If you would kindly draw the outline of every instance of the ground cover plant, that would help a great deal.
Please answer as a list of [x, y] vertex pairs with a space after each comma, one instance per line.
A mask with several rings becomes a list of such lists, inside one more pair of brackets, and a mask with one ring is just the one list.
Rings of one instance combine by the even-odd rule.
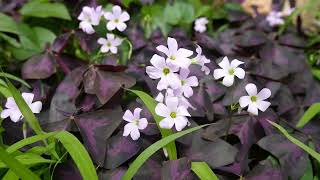
[[320, 3], [316, 0], [279, 1], [261, 0], [122, 0], [103, 1], [89, 0], [76, 1], [19, 0], [0, 2], [0, 96], [1, 100], [0, 157], [0, 178], [5, 179], [89, 179], [127, 180], [131, 179], [174, 180], [196, 179], [207, 180], [223, 179], [282, 180], [317, 180], [320, 176], [320, 141], [319, 136], [320, 88], [319, 17]]

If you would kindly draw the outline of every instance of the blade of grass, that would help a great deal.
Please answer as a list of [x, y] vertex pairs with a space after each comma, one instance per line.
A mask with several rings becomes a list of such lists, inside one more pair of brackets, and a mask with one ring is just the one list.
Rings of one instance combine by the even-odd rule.
[[[143, 91], [133, 90], [127, 89], [137, 95], [144, 103], [154, 118], [162, 136], [162, 138], [164, 138], [174, 133], [173, 132], [171, 129], [164, 129], [159, 126], [160, 121], [164, 118], [160, 116], [158, 116], [155, 112], [155, 108], [157, 104], [157, 103], [153, 98]], [[168, 154], [170, 160], [174, 160], [177, 159], [177, 154], [175, 142], [171, 142], [164, 148], [167, 150]]]
[[7, 167], [11, 170], [18, 176], [22, 179], [25, 180], [40, 180], [40, 178], [31, 171], [25, 166], [19, 162], [19, 161], [14, 158], [1, 147], [0, 148], [0, 160], [4, 163], [5, 163]]
[[208, 126], [208, 124], [204, 125], [203, 125], [188, 129], [168, 136], [156, 142], [143, 151], [133, 162], [129, 167], [125, 174], [123, 175], [122, 180], [131, 180], [136, 173], [143, 164], [149, 157], [169, 143], [183, 136], [192, 132], [200, 129], [206, 126]]
[[218, 180], [218, 178], [211, 169], [206, 162], [192, 162], [191, 164], [191, 168], [194, 173], [201, 179], [199, 180]]
[[301, 128], [317, 115], [319, 112], [320, 114], [320, 103], [314, 103], [316, 104], [311, 105], [303, 115], [300, 119], [296, 126], [297, 128]]
[[293, 143], [298, 146], [305, 151], [319, 162], [320, 162], [320, 154], [315, 151], [314, 150], [303, 143], [289, 134], [285, 129], [276, 123], [273, 122], [268, 120], [269, 123], [275, 127], [289, 140]]
[[51, 132], [49, 133], [48, 133], [37, 135], [30, 137], [27, 138], [19, 141], [8, 147], [6, 150], [8, 153], [12, 153], [27, 145], [40, 141], [44, 140], [57, 134], [57, 132]]
[[[23, 153], [23, 154], [13, 157], [20, 162], [19, 163], [23, 164], [24, 165], [30, 166], [42, 163], [52, 163], [57, 162], [54, 160], [46, 159], [38, 155], [29, 153]], [[6, 163], [0, 161], [0, 168], [4, 168], [8, 167]]]
[[73, 135], [70, 133], [66, 131], [62, 131], [55, 135], [55, 136], [62, 144], [68, 152], [77, 166], [84, 180], [98, 180], [98, 177], [96, 173], [96, 170], [90, 157], [88, 153], [81, 142]]
[[11, 74], [3, 72], [0, 72], [0, 77], [3, 77], [14, 80], [21, 83], [22, 84], [29, 88], [31, 88], [31, 86], [25, 81], [24, 80], [17, 77]]

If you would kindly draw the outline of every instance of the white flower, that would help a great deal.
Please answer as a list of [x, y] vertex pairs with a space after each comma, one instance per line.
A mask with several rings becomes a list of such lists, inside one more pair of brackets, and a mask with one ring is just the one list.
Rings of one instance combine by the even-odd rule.
[[282, 18], [282, 13], [280, 12], [275, 11], [271, 11], [266, 18], [266, 19], [270, 26], [273, 26], [271, 27], [284, 24], [284, 20]]
[[127, 26], [124, 22], [128, 21], [130, 18], [129, 14], [125, 11], [122, 12], [121, 7], [117, 5], [112, 7], [112, 13], [110, 12], [106, 12], [104, 15], [105, 19], [109, 21], [107, 24], [107, 28], [110, 32], [111, 31], [117, 28], [121, 32], [125, 30]]
[[113, 34], [111, 34], [107, 33], [107, 39], [104, 38], [100, 38], [98, 39], [98, 43], [102, 45], [100, 51], [101, 49], [101, 52], [105, 53], [111, 51], [111, 53], [116, 54], [117, 52], [117, 46], [118, 46], [122, 43], [122, 39], [121, 39], [117, 37]]
[[207, 18], [206, 17], [202, 17], [195, 20], [194, 30], [201, 33], [205, 32], [207, 29], [206, 24], [209, 22]]
[[140, 134], [139, 130], [142, 130], [146, 128], [148, 124], [148, 122], [146, 118], [140, 118], [140, 114], [142, 110], [141, 108], [135, 108], [133, 115], [132, 112], [130, 110], [126, 110], [125, 114], [123, 115], [123, 119], [128, 122], [124, 127], [123, 137], [124, 136], [128, 136], [130, 133], [130, 135], [133, 140], [137, 140], [140, 136]]
[[186, 116], [191, 116], [187, 110], [186, 107], [179, 105], [179, 101], [177, 97], [167, 97], [166, 100], [166, 104], [160, 103], [156, 106], [155, 111], [157, 115], [164, 117], [164, 119], [160, 121], [159, 125], [161, 128], [170, 129], [175, 125], [175, 127], [177, 131], [181, 131], [184, 127], [190, 124]]
[[[8, 97], [5, 106], [8, 109], [4, 109], [1, 113], [1, 118], [5, 118], [10, 117], [10, 118], [13, 122], [17, 122], [22, 119], [23, 119], [23, 116], [15, 101], [13, 97]], [[42, 108], [42, 104], [40, 101], [32, 102], [34, 98], [34, 94], [30, 93], [22, 93], [22, 96], [25, 101], [33, 113], [40, 113], [40, 112]]]
[[166, 54], [167, 58], [167, 63], [173, 64], [174, 65], [178, 67], [184, 68], [188, 68], [191, 63], [191, 59], [189, 58], [193, 53], [192, 51], [182, 48], [178, 48], [178, 46], [177, 41], [173, 38], [168, 37], [167, 43], [168, 45], [168, 47], [161, 45], [157, 47], [157, 50]]
[[178, 75], [173, 72], [177, 72], [179, 69], [179, 68], [170, 64], [167, 64], [164, 58], [156, 54], [153, 56], [150, 61], [153, 66], [147, 66], [146, 68], [146, 72], [149, 76], [150, 78], [155, 79], [160, 79], [159, 83], [158, 81], [157, 89], [160, 90], [166, 89], [170, 86], [175, 89], [179, 87], [180, 81], [177, 76]]
[[240, 79], [243, 79], [245, 75], [245, 71], [241, 68], [237, 67], [243, 63], [245, 63], [236, 59], [232, 60], [230, 64], [229, 61], [227, 57], [224, 57], [222, 61], [218, 64], [222, 69], [215, 69], [214, 72], [214, 78], [217, 79], [224, 77], [222, 83], [224, 85], [228, 87], [229, 87], [233, 84], [234, 80], [234, 76], [236, 76]]
[[196, 76], [194, 76], [188, 77], [188, 76], [190, 72], [188, 69], [180, 69], [179, 80], [180, 78], [180, 86], [177, 90], [182, 92], [184, 96], [188, 98], [192, 96], [193, 95], [193, 91], [192, 87], [197, 87], [198, 85], [198, 80]]
[[209, 61], [211, 60], [207, 59], [203, 54], [202, 56], [202, 48], [198, 45], [197, 44], [196, 53], [197, 51], [197, 55], [196, 57], [192, 59], [192, 64], [197, 64], [201, 66], [201, 71], [204, 71], [207, 76], [210, 73], [210, 69], [206, 66], [204, 65], [211, 62]]
[[160, 92], [156, 97], [155, 99], [157, 102], [164, 103], [165, 99], [165, 98], [170, 97], [168, 98], [173, 97], [177, 97], [179, 101], [179, 105], [186, 107], [188, 109], [189, 107], [193, 109], [193, 110], [197, 109], [195, 107], [191, 105], [189, 101], [182, 95], [182, 91], [177, 90], [173, 90], [169, 88], [167, 89], [166, 90], [165, 96]]
[[245, 88], [249, 96], [244, 96], [240, 97], [239, 102], [241, 108], [248, 106], [248, 107], [247, 111], [252, 114], [254, 115], [258, 115], [258, 109], [264, 112], [271, 104], [270, 102], [264, 101], [266, 99], [270, 97], [271, 95], [271, 91], [267, 88], [263, 88], [258, 94], [257, 92], [257, 88], [255, 84], [249, 83], [251, 84], [247, 84]]
[[79, 28], [80, 28], [85, 32], [88, 34], [93, 34], [95, 31], [92, 26], [94, 25], [95, 26], [99, 25], [100, 19], [103, 14], [102, 7], [103, 6], [100, 6], [96, 7], [96, 9], [86, 6], [84, 6], [82, 10], [82, 11], [78, 17], [78, 20], [80, 20]]

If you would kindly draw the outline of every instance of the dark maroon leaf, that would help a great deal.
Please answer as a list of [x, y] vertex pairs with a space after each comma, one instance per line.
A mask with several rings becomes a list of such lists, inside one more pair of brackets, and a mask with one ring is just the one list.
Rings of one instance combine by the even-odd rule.
[[313, 103], [320, 102], [320, 86], [317, 82], [313, 82], [306, 90], [306, 96], [303, 103], [304, 106], [309, 106], [313, 104]]
[[62, 34], [57, 37], [54, 41], [51, 47], [51, 50], [56, 53], [60, 54], [64, 49], [69, 41], [70, 38], [72, 34], [71, 32], [67, 32], [67, 33]]
[[297, 106], [297, 104], [290, 90], [287, 86], [283, 85], [282, 85], [279, 91], [273, 99], [275, 99], [272, 101], [272, 105], [276, 105], [277, 107], [277, 112], [278, 114], [282, 114], [289, 111]]
[[23, 66], [21, 70], [22, 76], [25, 79], [45, 79], [49, 77], [55, 73], [56, 71], [56, 63], [51, 53], [47, 52], [45, 53], [40, 55], [36, 55], [32, 57], [27, 61], [23, 64]]
[[59, 163], [55, 170], [53, 176], [54, 174], [53, 179], [58, 180], [82, 180], [81, 174], [80, 173], [78, 169], [72, 161], [67, 161], [67, 162], [60, 164], [62, 163]]
[[94, 65], [94, 67], [96, 67], [100, 70], [114, 72], [122, 72], [126, 70], [127, 68], [126, 66], [120, 65], [111, 65], [106, 64], [102, 65]]
[[99, 44], [97, 43], [98, 35], [96, 34], [90, 35], [85, 33], [81, 31], [76, 31], [75, 34], [75, 38], [79, 40], [79, 43], [82, 49], [88, 53], [92, 53], [95, 49], [97, 49]]
[[186, 158], [180, 158], [182, 159], [168, 161], [164, 162], [163, 165], [161, 172], [162, 176], [161, 175], [162, 179], [171, 180], [191, 180], [194, 178], [192, 173], [191, 172], [191, 162]]
[[211, 101], [212, 102], [216, 101], [218, 99], [223, 95], [224, 95], [227, 89], [227, 88], [220, 83], [219, 83], [213, 79], [209, 79], [211, 80], [204, 81], [206, 82], [204, 83], [206, 91], [210, 97]]
[[248, 30], [250, 31], [245, 31], [244, 34], [239, 35], [235, 37], [236, 39], [236, 44], [241, 47], [247, 47], [258, 46], [263, 44], [267, 41], [267, 37], [266, 36], [263, 32], [259, 31]]
[[131, 42], [133, 46], [133, 50], [135, 50], [139, 49], [143, 47], [147, 44], [144, 38], [143, 31], [138, 25], [133, 25], [133, 23], [128, 25], [130, 26], [129, 27], [127, 31], [126, 32], [127, 36], [129, 37], [130, 41]]
[[273, 134], [277, 132], [277, 130], [267, 121], [270, 121], [277, 122], [279, 118], [277, 114], [270, 108], [265, 112], [259, 112], [259, 116], [256, 117], [257, 120], [264, 130], [264, 133], [267, 135]]
[[104, 165], [104, 167], [108, 169], [112, 169], [118, 167], [122, 164], [138, 153], [141, 147], [141, 141], [135, 141], [130, 138], [131, 137], [126, 137], [122, 136], [122, 131], [118, 134], [110, 138], [107, 143], [106, 157]]
[[217, 139], [213, 141], [206, 141], [201, 138], [201, 131], [194, 133], [191, 148], [187, 150], [186, 154], [188, 158], [192, 161], [203, 161], [207, 162], [210, 166], [211, 168], [215, 168], [230, 164], [234, 162], [235, 161], [235, 157], [238, 151], [238, 150], [226, 142], [220, 139]]
[[230, 11], [232, 10], [228, 11], [228, 17], [227, 17], [230, 22], [232, 23], [244, 21], [247, 19], [248, 19], [249, 16], [245, 13], [241, 11], [232, 11], [234, 10]]
[[245, 178], [245, 179], [250, 180], [271, 180], [269, 179], [276, 180], [283, 180], [284, 178], [281, 173], [280, 168], [272, 164], [273, 163], [269, 160], [266, 160], [261, 162], [256, 166], [252, 169], [252, 170]]
[[308, 159], [308, 155], [301, 149], [296, 145], [290, 142], [287, 138], [282, 135], [278, 134], [274, 134], [265, 137], [258, 142], [258, 145], [276, 157], [277, 157], [281, 165], [281, 171], [284, 176], [288, 178], [285, 179], [291, 178], [289, 179], [299, 179], [304, 173], [307, 167]]
[[134, 180], [149, 179], [156, 180], [160, 180], [164, 178], [161, 178], [161, 164], [158, 164], [160, 163], [156, 161], [151, 158], [144, 163], [135, 175], [133, 179]]
[[121, 180], [122, 175], [123, 176], [127, 169], [123, 167], [120, 167], [115, 169], [103, 171], [99, 173], [99, 179], [106, 180]]
[[298, 36], [298, 35], [291, 33], [284, 33], [283, 35], [279, 37], [279, 42], [280, 44], [294, 47], [301, 48], [305, 48], [307, 44], [306, 40], [303, 38]]
[[83, 139], [84, 139], [84, 143], [90, 154], [94, 162], [101, 165], [104, 164], [106, 149], [106, 144], [107, 140], [122, 122], [122, 117], [123, 113], [120, 108], [115, 108], [117, 109], [111, 110], [112, 109], [95, 111], [77, 116], [75, 118], [75, 122], [79, 129]]
[[132, 87], [135, 83], [135, 79], [122, 73], [118, 72], [111, 72], [99, 70], [98, 68], [91, 67], [84, 75], [84, 80], [83, 80], [85, 92], [89, 94], [95, 94], [98, 98], [100, 100], [101, 104], [105, 104], [109, 99], [119, 91], [122, 86], [126, 88], [128, 88]]

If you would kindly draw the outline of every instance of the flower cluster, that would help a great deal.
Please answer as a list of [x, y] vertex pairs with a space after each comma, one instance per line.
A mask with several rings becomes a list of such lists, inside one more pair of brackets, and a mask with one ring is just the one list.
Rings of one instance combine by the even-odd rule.
[[[265, 100], [271, 96], [271, 91], [267, 88], [262, 89], [258, 94], [257, 90], [257, 86], [251, 83], [247, 84], [245, 88], [248, 94], [248, 96], [244, 96], [240, 97], [239, 102], [240, 108], [244, 108], [248, 106], [247, 110], [250, 114], [257, 115], [258, 115], [258, 110], [263, 111], [264, 111], [272, 104], [269, 102], [263, 100]], [[222, 61], [218, 64], [221, 68], [222, 69], [215, 69], [214, 72], [214, 77], [215, 79], [219, 79], [223, 78], [222, 83], [224, 85], [228, 87], [232, 86], [234, 82], [234, 78], [235, 76], [239, 78], [240, 79], [244, 79], [245, 75], [245, 71], [241, 68], [237, 66], [239, 66], [245, 63], [236, 59], [235, 59], [230, 62], [229, 61], [227, 57], [224, 57]]]
[[[102, 6], [99, 6], [95, 8], [93, 7], [84, 6], [82, 10], [82, 11], [78, 17], [78, 20], [80, 20], [79, 28], [81, 28], [84, 32], [88, 34], [92, 34], [95, 33], [93, 26], [98, 26], [100, 23], [101, 17], [105, 17], [103, 18], [107, 21], [106, 28], [110, 31], [112, 31], [116, 29], [121, 32], [123, 32], [127, 27], [128, 26], [124, 23], [130, 19], [130, 15], [125, 11], [122, 11], [121, 7], [116, 5], [112, 7], [112, 12], [105, 12], [102, 10]], [[116, 35], [111, 33], [107, 33], [106, 38], [102, 38], [102, 37], [98, 39], [98, 44], [102, 45], [101, 46], [101, 52], [106, 53], [110, 51], [112, 54], [116, 54], [118, 51], [117, 52], [117, 47], [122, 44], [122, 39], [117, 37]]]
[[202, 17], [195, 20], [194, 30], [200, 33], [202, 33], [206, 31], [207, 29], [206, 25], [207, 25], [209, 21], [208, 20], [206, 17]]
[[269, 25], [273, 27], [276, 26], [284, 24], [284, 20], [283, 18], [288, 16], [291, 15], [291, 14], [294, 10], [294, 8], [286, 8], [282, 11], [272, 11], [267, 15], [266, 20], [269, 24]]

